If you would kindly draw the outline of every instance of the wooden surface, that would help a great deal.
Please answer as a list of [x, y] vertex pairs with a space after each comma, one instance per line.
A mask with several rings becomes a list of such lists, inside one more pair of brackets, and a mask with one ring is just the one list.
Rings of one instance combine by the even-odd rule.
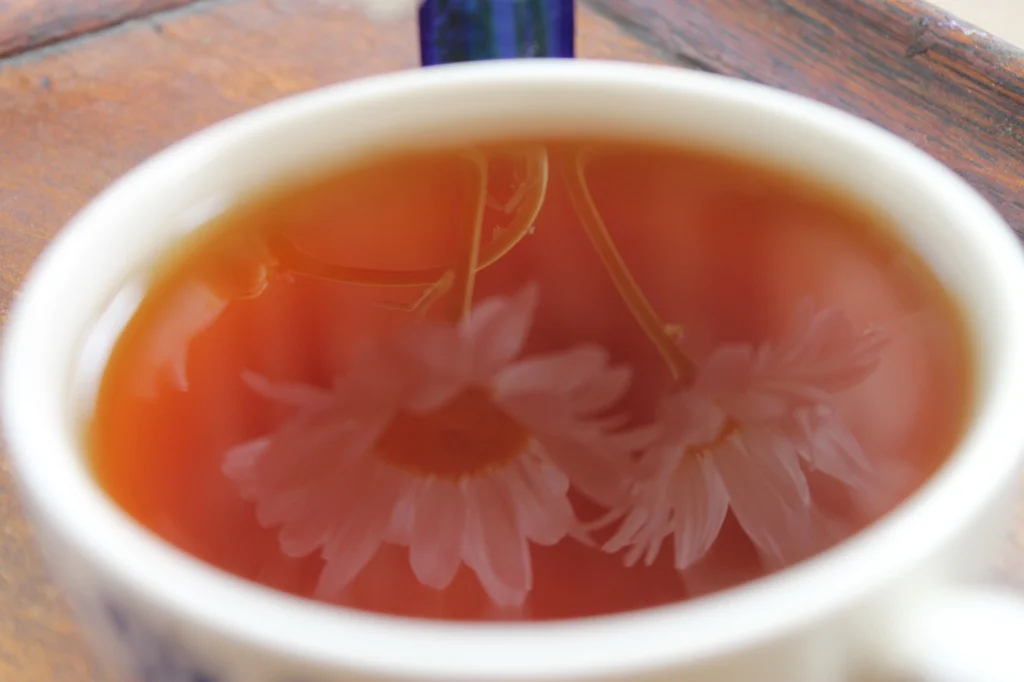
[[158, 11], [188, 4], [194, 0], [107, 0], [103, 2], [95, 2], [88, 0], [0, 0], [0, 58], [119, 24], [132, 18], [146, 16]]
[[[70, 215], [111, 180], [157, 150], [199, 128], [263, 102], [338, 80], [415, 66], [417, 48], [413, 24], [373, 25], [325, 0], [0, 0], [0, 71], [0, 324], [4, 322], [11, 297], [37, 254]], [[879, 0], [589, 0], [580, 17], [580, 56], [671, 62], [751, 78], [816, 97], [868, 117], [920, 144], [977, 184], [1024, 233], [1024, 62], [1013, 49], [907, 0], [887, 4]], [[105, 680], [82, 645], [59, 595], [48, 583], [13, 494], [9, 473], [0, 459], [0, 679], [21, 682], [100, 682]], [[1003, 577], [1024, 576], [1024, 560], [1016, 573], [1004, 570]], [[594, 15], [593, 7], [616, 23]]]
[[765, 83], [819, 99], [872, 120], [919, 145], [966, 177], [1000, 209], [1019, 233], [1024, 234], [1024, 52], [916, 0], [593, 0], [592, 5], [662, 51], [668, 61]]

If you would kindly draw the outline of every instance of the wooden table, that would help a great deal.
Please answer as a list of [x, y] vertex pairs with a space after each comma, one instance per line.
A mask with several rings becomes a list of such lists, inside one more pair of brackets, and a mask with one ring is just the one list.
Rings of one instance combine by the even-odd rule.
[[[4, 322], [11, 298], [35, 257], [72, 213], [112, 179], [171, 142], [231, 114], [286, 95], [357, 76], [417, 66], [415, 29], [411, 22], [376, 27], [327, 0], [0, 0], [0, 324]], [[1024, 235], [1024, 53], [913, 0], [588, 0], [580, 15], [579, 56], [673, 63], [765, 82], [821, 99], [876, 121], [927, 149], [981, 189]], [[106, 680], [83, 646], [61, 598], [48, 581], [32, 543], [32, 533], [18, 508], [6, 464], [0, 459], [0, 679], [21, 682], [100, 682]], [[1017, 537], [998, 576], [1024, 585], [1024, 543]]]

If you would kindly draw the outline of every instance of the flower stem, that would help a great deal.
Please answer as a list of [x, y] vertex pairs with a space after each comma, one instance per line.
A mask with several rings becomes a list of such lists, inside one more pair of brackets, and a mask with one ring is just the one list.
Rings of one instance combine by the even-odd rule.
[[479, 188], [469, 227], [460, 243], [461, 252], [456, 259], [451, 287], [454, 293], [451, 299], [451, 309], [450, 314], [454, 323], [464, 318], [471, 309], [476, 276], [479, 266], [483, 223], [487, 202], [488, 170], [487, 160], [481, 155], [476, 160], [479, 182]]
[[[453, 262], [443, 266], [418, 270], [398, 271], [350, 267], [325, 262], [297, 247], [282, 234], [277, 233], [267, 236], [268, 247], [280, 271], [309, 276], [334, 282], [383, 287], [404, 287], [427, 286], [434, 290], [445, 286], [445, 278], [450, 276], [457, 263]], [[526, 158], [526, 175], [523, 194], [508, 225], [497, 233], [494, 239], [480, 250], [476, 270], [481, 270], [492, 265], [509, 253], [530, 231], [543, 205], [549, 180], [549, 163], [546, 150], [541, 146], [531, 150]], [[474, 158], [473, 163], [479, 167], [480, 159]], [[486, 181], [483, 192], [486, 198]]]
[[526, 159], [526, 177], [521, 187], [523, 195], [516, 202], [519, 206], [508, 225], [500, 231], [491, 243], [482, 251], [478, 271], [491, 265], [503, 257], [523, 239], [531, 230], [543, 206], [549, 181], [549, 163], [546, 147], [538, 146], [528, 152]]
[[564, 169], [566, 187], [577, 216], [617, 290], [638, 324], [660, 353], [674, 380], [686, 383], [692, 379], [694, 372], [693, 362], [686, 356], [674, 338], [679, 329], [667, 325], [658, 315], [640, 288], [617, 248], [594, 202], [587, 185], [584, 172], [585, 161], [580, 153], [571, 153]]

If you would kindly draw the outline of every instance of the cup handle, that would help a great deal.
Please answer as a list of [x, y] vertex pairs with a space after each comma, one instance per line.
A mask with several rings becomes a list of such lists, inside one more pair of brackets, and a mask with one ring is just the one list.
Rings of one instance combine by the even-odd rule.
[[896, 679], [926, 682], [1024, 682], [1024, 594], [1007, 589], [981, 586], [939, 588], [927, 591], [897, 613], [891, 621], [872, 634], [876, 652], [872, 674], [867, 677], [871, 682]]

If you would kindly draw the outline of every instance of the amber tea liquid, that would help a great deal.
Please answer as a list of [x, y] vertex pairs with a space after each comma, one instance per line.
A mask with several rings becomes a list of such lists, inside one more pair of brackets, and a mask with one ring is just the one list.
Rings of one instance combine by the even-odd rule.
[[675, 602], [751, 580], [828, 549], [898, 505], [937, 469], [957, 444], [971, 402], [972, 360], [960, 316], [935, 275], [877, 214], [808, 180], [726, 156], [608, 139], [533, 139], [423, 152], [395, 153], [243, 202], [195, 233], [152, 277], [146, 295], [109, 356], [87, 435], [95, 475], [111, 497], [142, 525], [184, 551], [235, 575], [293, 594], [371, 611], [446, 619], [553, 619], [611, 613]]

